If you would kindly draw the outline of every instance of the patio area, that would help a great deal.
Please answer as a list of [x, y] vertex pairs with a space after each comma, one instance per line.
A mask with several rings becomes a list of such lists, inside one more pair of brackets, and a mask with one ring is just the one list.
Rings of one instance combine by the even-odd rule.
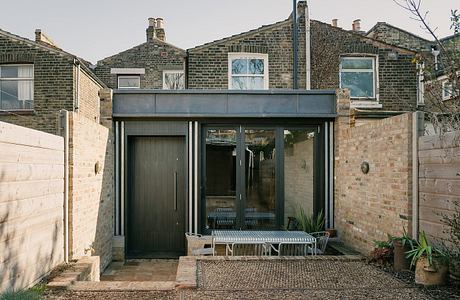
[[101, 276], [100, 281], [130, 281], [134, 282], [141, 281], [175, 281], [178, 264], [178, 259], [135, 259], [124, 262], [112, 262]]

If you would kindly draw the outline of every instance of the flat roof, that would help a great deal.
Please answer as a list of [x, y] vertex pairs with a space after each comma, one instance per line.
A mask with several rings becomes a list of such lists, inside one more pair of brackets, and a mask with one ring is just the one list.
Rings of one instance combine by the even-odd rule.
[[268, 118], [336, 118], [336, 92], [332, 90], [265, 90], [261, 91], [221, 90], [162, 90], [140, 89], [115, 89], [113, 93], [113, 118]]

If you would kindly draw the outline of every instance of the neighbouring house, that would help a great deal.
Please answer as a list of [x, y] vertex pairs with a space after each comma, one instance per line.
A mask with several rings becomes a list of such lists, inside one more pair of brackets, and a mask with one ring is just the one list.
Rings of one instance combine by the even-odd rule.
[[79, 112], [89, 119], [99, 122], [99, 112], [100, 108], [98, 91], [106, 86], [93, 72], [86, 61], [61, 49], [38, 28], [35, 33], [36, 38], [35, 42], [0, 29], [0, 121], [4, 121], [54, 134], [59, 133], [58, 116], [60, 110]]
[[[334, 227], [334, 146], [338, 141], [334, 134], [335, 119], [337, 115], [335, 89], [348, 88], [351, 93], [351, 106], [358, 111], [355, 115], [363, 123], [368, 120], [416, 110], [418, 86], [416, 65], [412, 63], [416, 52], [364, 36], [357, 20], [350, 31], [309, 19], [307, 2], [298, 3], [297, 46], [293, 45], [293, 16], [279, 22], [183, 51], [162, 41], [164, 30], [162, 19], [150, 19], [146, 43], [97, 62], [96, 73], [107, 85], [114, 88], [113, 109], [116, 145], [116, 185], [114, 258], [137, 257], [170, 257], [184, 253], [184, 231], [208, 234], [214, 228], [239, 229], [267, 229], [282, 228], [300, 207], [308, 214], [325, 213], [327, 227]], [[166, 76], [170, 70], [186, 76], [172, 77], [185, 81], [175, 84]], [[295, 49], [297, 47], [297, 64], [293, 64]], [[156, 29], [161, 29], [159, 38]]]
[[99, 61], [95, 69], [95, 73], [111, 88], [116, 89], [131, 89], [135, 88], [140, 89], [185, 89], [185, 69], [186, 53], [185, 51], [166, 42], [166, 37], [163, 18], [149, 18], [149, 25], [146, 31], [146, 42], [127, 50]]

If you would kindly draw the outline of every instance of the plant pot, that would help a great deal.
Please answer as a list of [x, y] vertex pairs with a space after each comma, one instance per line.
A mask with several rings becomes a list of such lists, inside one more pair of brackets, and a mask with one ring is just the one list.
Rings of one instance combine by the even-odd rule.
[[410, 268], [410, 262], [406, 257], [406, 251], [411, 250], [406, 246], [403, 247], [401, 241], [394, 241], [393, 244], [394, 248], [394, 252], [393, 267], [394, 271], [399, 272], [403, 270], [409, 270]]
[[326, 229], [325, 231], [329, 233], [329, 238], [333, 238], [337, 236], [337, 232], [336, 229]]
[[415, 280], [416, 284], [420, 284], [426, 286], [444, 285], [446, 282], [448, 267], [435, 259], [437, 258], [433, 258], [433, 265], [430, 266], [427, 257], [422, 257], [418, 259], [416, 265], [415, 276]]

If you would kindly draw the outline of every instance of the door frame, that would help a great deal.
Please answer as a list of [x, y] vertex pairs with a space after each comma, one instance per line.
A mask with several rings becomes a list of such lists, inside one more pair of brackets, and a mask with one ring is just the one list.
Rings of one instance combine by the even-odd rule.
[[[313, 166], [314, 170], [313, 177], [313, 210], [315, 214], [322, 210], [324, 214], [327, 208], [325, 204], [325, 182], [324, 175], [325, 157], [324, 153], [325, 145], [325, 137], [324, 122], [283, 122], [272, 120], [271, 121], [265, 120], [259, 122], [253, 120], [249, 121], [238, 121], [232, 124], [227, 122], [201, 122], [200, 139], [201, 152], [199, 158], [201, 161], [200, 183], [199, 210], [199, 229], [200, 233], [207, 234], [211, 232], [205, 228], [206, 208], [206, 131], [209, 129], [236, 129], [237, 135], [237, 156], [239, 155], [242, 161], [240, 165], [245, 166], [245, 156], [241, 154], [245, 140], [244, 130], [249, 128], [252, 129], [275, 129], [275, 148], [277, 153], [283, 153], [283, 155], [276, 156], [275, 167], [276, 223], [277, 228], [282, 228], [284, 225], [284, 141], [284, 129], [314, 129], [316, 134], [315, 138], [314, 147]], [[241, 194], [242, 199], [236, 201], [237, 213], [237, 224], [241, 225], [246, 201], [246, 197], [244, 188], [245, 176], [245, 172], [241, 172], [242, 168], [237, 165], [236, 170], [236, 197]]]

